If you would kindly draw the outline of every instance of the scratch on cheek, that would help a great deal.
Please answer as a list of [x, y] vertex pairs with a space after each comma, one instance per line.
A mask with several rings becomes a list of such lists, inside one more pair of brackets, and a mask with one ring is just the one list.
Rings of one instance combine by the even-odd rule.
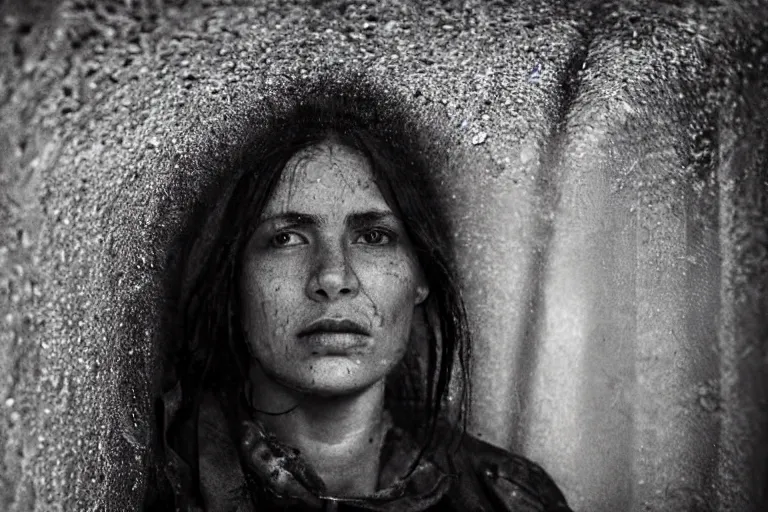
[[267, 315], [267, 308], [268, 302], [265, 300], [263, 300], [259, 302], [259, 307], [262, 319], [261, 318], [262, 322], [266, 321]]
[[376, 304], [373, 300], [371, 296], [364, 290], [360, 291], [367, 299], [372, 309], [372, 324], [377, 327], [382, 327], [384, 324], [384, 320], [383, 316], [379, 312], [379, 310]]

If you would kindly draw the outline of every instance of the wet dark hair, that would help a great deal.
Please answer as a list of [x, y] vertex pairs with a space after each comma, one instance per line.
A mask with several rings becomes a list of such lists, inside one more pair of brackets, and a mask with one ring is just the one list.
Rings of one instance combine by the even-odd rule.
[[[202, 393], [211, 390], [221, 391], [232, 400], [246, 400], [242, 392], [252, 361], [239, 318], [240, 305], [239, 280], [243, 251], [288, 162], [297, 152], [330, 140], [359, 152], [369, 161], [376, 181], [387, 203], [401, 218], [430, 289], [427, 300], [417, 309], [409, 348], [402, 362], [388, 378], [386, 404], [396, 424], [410, 431], [423, 444], [422, 454], [441, 440], [437, 434], [445, 423], [464, 431], [469, 397], [469, 378], [470, 339], [464, 307], [453, 268], [449, 223], [444, 215], [424, 157], [414, 137], [408, 137], [398, 122], [371, 122], [371, 116], [332, 100], [305, 102], [279, 116], [244, 148], [235, 165], [241, 174], [228, 199], [213, 246], [181, 305], [184, 338], [187, 342], [178, 361], [183, 400], [176, 426], [186, 422], [195, 425]], [[187, 452], [198, 482], [197, 448]], [[459, 396], [447, 407], [452, 390]], [[462, 377], [452, 385], [452, 376]]]

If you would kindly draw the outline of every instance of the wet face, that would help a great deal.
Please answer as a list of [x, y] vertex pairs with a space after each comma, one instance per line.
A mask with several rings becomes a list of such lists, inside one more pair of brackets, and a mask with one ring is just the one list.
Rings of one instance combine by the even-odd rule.
[[370, 165], [363, 155], [332, 141], [300, 152], [289, 161], [245, 251], [241, 279], [242, 318], [248, 344], [263, 373], [274, 382], [297, 391], [326, 395], [344, 394], [362, 390], [380, 381], [396, 366], [405, 353], [415, 307], [426, 299], [428, 292], [419, 265], [402, 223], [384, 199], [374, 180]]

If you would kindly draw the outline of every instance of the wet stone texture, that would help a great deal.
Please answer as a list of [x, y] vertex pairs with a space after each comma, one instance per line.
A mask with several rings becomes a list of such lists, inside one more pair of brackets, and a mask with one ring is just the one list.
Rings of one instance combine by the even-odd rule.
[[231, 154], [313, 88], [348, 99], [377, 123], [400, 119], [423, 144], [451, 214], [465, 296], [475, 336], [473, 433], [539, 461], [555, 477], [575, 510], [763, 510], [768, 503], [765, 290], [768, 273], [768, 89], [766, 2], [361, 2], [107, 1], [0, 2], [0, 444], [0, 510], [136, 510], [152, 480], [152, 405], [158, 391], [159, 347], [167, 341], [161, 327], [179, 254], [176, 239], [199, 223], [218, 189], [232, 179]]

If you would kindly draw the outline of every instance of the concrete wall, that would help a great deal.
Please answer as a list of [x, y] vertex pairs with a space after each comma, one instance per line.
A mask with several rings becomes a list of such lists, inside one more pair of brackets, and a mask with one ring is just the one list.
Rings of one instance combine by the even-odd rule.
[[377, 91], [383, 115], [403, 111], [424, 139], [453, 218], [466, 299], [476, 339], [472, 432], [540, 462], [555, 477], [575, 510], [761, 510], [766, 504], [766, 281], [768, 277], [766, 11], [764, 3], [705, 2], [684, 6], [661, 2], [325, 2], [217, 2], [3, 2], [0, 98], [0, 314], [0, 440], [6, 448], [0, 471], [0, 508], [14, 510], [131, 510], [141, 504], [151, 452], [151, 421], [168, 281], [175, 262], [174, 242], [225, 175], [232, 152], [277, 109], [289, 106], [306, 84], [331, 75], [338, 90], [359, 91], [364, 82]]

